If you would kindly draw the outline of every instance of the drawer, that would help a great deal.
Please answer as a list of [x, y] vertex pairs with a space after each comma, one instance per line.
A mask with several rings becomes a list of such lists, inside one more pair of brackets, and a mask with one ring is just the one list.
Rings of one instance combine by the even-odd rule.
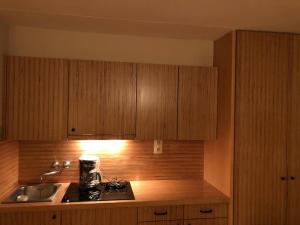
[[166, 220], [164, 221], [159, 221], [145, 222], [141, 222], [137, 225], [183, 225], [183, 220], [168, 221]]
[[179, 220], [183, 219], [183, 206], [155, 206], [153, 207], [140, 207], [138, 210], [138, 221], [142, 222], [147, 221], [155, 221], [174, 220]]
[[186, 220], [184, 221], [184, 225], [227, 225], [227, 219], [225, 218], [213, 218], [209, 219], [202, 219]]
[[227, 204], [204, 204], [202, 205], [186, 205], [184, 208], [184, 219], [192, 219], [211, 218], [222, 218], [227, 217]]

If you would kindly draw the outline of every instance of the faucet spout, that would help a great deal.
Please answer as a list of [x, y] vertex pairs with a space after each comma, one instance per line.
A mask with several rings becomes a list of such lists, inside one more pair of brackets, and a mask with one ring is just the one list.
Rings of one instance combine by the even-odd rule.
[[44, 177], [46, 177], [58, 174], [62, 172], [62, 170], [55, 170], [48, 172], [41, 175], [40, 178], [40, 183], [43, 183], [44, 179]]

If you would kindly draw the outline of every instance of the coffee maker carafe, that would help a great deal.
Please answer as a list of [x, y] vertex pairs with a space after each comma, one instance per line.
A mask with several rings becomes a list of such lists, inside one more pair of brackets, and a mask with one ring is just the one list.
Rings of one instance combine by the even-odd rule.
[[96, 156], [83, 156], [79, 158], [80, 176], [79, 181], [79, 185], [81, 189], [89, 189], [94, 187], [100, 183], [101, 181], [101, 174], [99, 170], [99, 158]]

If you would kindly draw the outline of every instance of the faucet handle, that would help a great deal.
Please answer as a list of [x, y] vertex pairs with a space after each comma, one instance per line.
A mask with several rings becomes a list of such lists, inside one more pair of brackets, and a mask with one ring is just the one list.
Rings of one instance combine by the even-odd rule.
[[63, 161], [63, 168], [67, 169], [70, 168], [71, 163], [69, 162], [71, 161]]
[[53, 169], [58, 170], [62, 167], [61, 166], [59, 162], [60, 161], [54, 161], [51, 166]]

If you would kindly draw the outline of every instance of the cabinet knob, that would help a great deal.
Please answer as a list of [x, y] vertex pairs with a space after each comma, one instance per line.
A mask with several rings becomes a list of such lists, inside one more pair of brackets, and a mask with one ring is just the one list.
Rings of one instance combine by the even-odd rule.
[[281, 179], [281, 180], [285, 181], [283, 180], [286, 180], [286, 178], [282, 176]]
[[54, 215], [53, 213], [52, 218], [54, 221], [57, 217], [57, 215], [55, 214]]
[[295, 177], [293, 176], [290, 177], [291, 180], [295, 180]]
[[74, 132], [75, 132], [76, 129], [75, 128], [71, 128], [71, 131]]

